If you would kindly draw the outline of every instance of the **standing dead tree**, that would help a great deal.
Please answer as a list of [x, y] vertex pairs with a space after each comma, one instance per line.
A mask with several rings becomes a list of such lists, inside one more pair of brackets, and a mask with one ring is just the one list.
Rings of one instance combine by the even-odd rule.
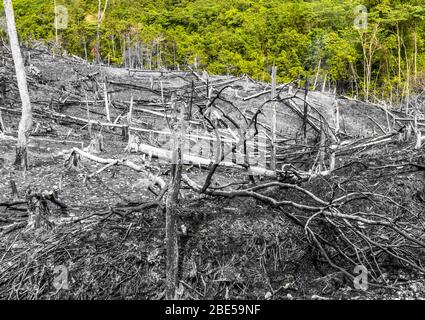
[[[2, 77], [0, 77], [0, 102], [4, 105], [6, 98], [6, 80]], [[0, 133], [5, 132], [6, 130], [1, 111], [0, 109]]]
[[[182, 157], [185, 140], [186, 128], [185, 129], [186, 115], [186, 105], [182, 102], [180, 110], [180, 119], [174, 119], [174, 124], [170, 125], [173, 132], [172, 147], [171, 180], [168, 187], [168, 192], [166, 200], [166, 286], [166, 299], [173, 299], [177, 298], [178, 272], [178, 267], [179, 257], [177, 225], [178, 217], [178, 205], [181, 183], [183, 164]], [[176, 109], [176, 104], [172, 107]]]
[[20, 96], [22, 103], [22, 114], [19, 126], [18, 139], [16, 150], [16, 155], [15, 166], [24, 171], [28, 166], [27, 145], [28, 138], [31, 131], [33, 121], [32, 118], [32, 109], [29, 95], [27, 82], [24, 64], [19, 44], [15, 21], [12, 0], [4, 0], [4, 6], [6, 15], [9, 40], [14, 64]]
[[5, 128], [4, 122], [2, 116], [1, 109], [0, 112], [0, 134], [5, 132], [6, 130], [6, 126]]
[[[271, 136], [271, 170], [276, 170], [276, 150], [277, 144], [276, 140], [277, 120], [277, 116], [276, 103], [272, 103], [272, 122], [271, 127], [272, 125]], [[277, 67], [273, 65], [272, 72], [272, 83], [271, 100], [274, 100], [276, 97], [276, 85]]]

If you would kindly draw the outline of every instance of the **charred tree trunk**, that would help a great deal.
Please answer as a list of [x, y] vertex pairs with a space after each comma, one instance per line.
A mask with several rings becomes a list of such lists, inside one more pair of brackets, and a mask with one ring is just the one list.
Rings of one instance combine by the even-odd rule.
[[166, 283], [166, 299], [172, 300], [177, 298], [176, 294], [178, 282], [178, 265], [179, 261], [178, 238], [177, 228], [178, 214], [177, 205], [178, 207], [178, 199], [182, 177], [182, 154], [185, 129], [185, 106], [182, 104], [181, 111], [181, 119], [179, 124], [179, 128], [174, 129], [175, 134], [172, 158], [172, 173], [171, 171], [172, 178], [168, 190], [168, 194], [166, 200]]
[[27, 189], [26, 198], [28, 209], [28, 220], [27, 229], [31, 230], [34, 229], [36, 230], [42, 228], [51, 228], [51, 224], [49, 220], [48, 221], [48, 216], [50, 213], [47, 203], [47, 200], [40, 194], [34, 193], [31, 189]]
[[49, 209], [48, 202], [53, 203], [62, 209], [62, 213], [66, 213], [67, 206], [58, 199], [58, 190], [38, 192], [29, 188], [28, 188], [26, 192], [26, 197], [28, 217], [27, 230], [38, 229], [49, 229], [53, 228], [54, 224], [48, 219], [51, 214], [51, 210]]
[[172, 169], [173, 178], [169, 187], [168, 195], [166, 201], [166, 252], [167, 250], [166, 259], [166, 298], [170, 300], [175, 299], [178, 280], [178, 264], [179, 258], [178, 241], [177, 224], [178, 216], [177, 205], [180, 188], [182, 172], [181, 159], [181, 147], [176, 152], [178, 157], [180, 160], [178, 164], [173, 164], [173, 171]]
[[[270, 169], [274, 171], [276, 170], [276, 139], [277, 123], [277, 119], [276, 102], [274, 101], [272, 103], [272, 114], [271, 135], [271, 158]], [[272, 72], [272, 83], [271, 100], [274, 100], [276, 98], [276, 85], [277, 67], [273, 65]]]

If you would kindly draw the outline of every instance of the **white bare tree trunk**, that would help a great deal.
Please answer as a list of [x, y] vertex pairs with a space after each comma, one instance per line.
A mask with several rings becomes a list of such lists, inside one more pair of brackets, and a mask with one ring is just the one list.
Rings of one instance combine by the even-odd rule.
[[24, 64], [19, 44], [15, 21], [12, 0], [4, 0], [4, 6], [7, 22], [7, 26], [10, 45], [14, 63], [19, 91], [22, 104], [22, 115], [19, 126], [15, 165], [20, 169], [25, 170], [27, 167], [27, 142], [32, 126], [32, 111], [28, 89]]
[[96, 54], [96, 62], [99, 64], [101, 62], [100, 43], [101, 27], [101, 23], [103, 19], [104, 18], [108, 3], [108, 0], [105, 1], [103, 12], [101, 10], [101, 0], [98, 0], [98, 15], [97, 28], [96, 47], [97, 51]]
[[101, 0], [98, 0], [98, 15], [97, 28], [96, 47], [96, 61], [99, 65], [100, 61], [100, 37], [101, 19]]
[[[272, 114], [271, 135], [271, 162], [270, 166], [271, 170], [275, 171], [276, 169], [276, 139], [277, 123], [277, 119], [276, 102], [272, 101]], [[273, 65], [272, 74], [272, 85], [271, 100], [274, 100], [276, 97], [276, 85], [277, 67]]]

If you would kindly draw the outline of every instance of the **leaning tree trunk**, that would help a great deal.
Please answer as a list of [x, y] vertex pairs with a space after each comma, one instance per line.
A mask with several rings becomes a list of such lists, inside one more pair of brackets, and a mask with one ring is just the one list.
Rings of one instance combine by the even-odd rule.
[[14, 63], [19, 91], [22, 104], [22, 117], [19, 126], [18, 137], [18, 141], [16, 149], [16, 156], [15, 165], [18, 169], [25, 170], [28, 164], [27, 157], [27, 140], [32, 127], [32, 112], [26, 77], [25, 69], [19, 44], [14, 15], [12, 0], [4, 0], [4, 6], [7, 22], [8, 35]]
[[101, 0], [98, 0], [98, 17], [97, 26], [96, 45], [96, 62], [99, 64], [101, 61], [100, 42], [101, 28], [101, 24], [103, 19], [105, 15], [106, 9], [108, 4], [108, 0], [105, 1], [103, 12], [101, 10]]

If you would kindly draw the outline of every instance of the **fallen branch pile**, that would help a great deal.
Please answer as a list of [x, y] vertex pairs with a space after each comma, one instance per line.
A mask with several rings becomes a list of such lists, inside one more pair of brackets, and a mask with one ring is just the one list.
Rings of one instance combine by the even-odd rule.
[[[276, 182], [272, 182], [264, 184], [235, 190], [226, 190], [227, 186], [210, 188], [204, 193], [211, 196], [231, 198], [252, 198], [273, 208], [280, 210], [285, 217], [303, 230], [307, 238], [320, 253], [325, 261], [349, 277], [354, 278], [352, 271], [355, 266], [362, 265], [368, 269], [375, 283], [379, 283], [390, 261], [396, 266], [410, 268], [420, 272], [425, 272], [423, 265], [425, 254], [425, 229], [420, 215], [385, 194], [365, 191], [357, 191], [349, 192], [340, 186], [332, 189], [329, 198], [320, 198], [306, 188], [295, 185]], [[183, 180], [194, 192], [201, 193], [203, 187], [184, 174]], [[401, 209], [405, 214], [393, 215]], [[299, 199], [302, 201], [298, 202], [291, 199]], [[387, 170], [392, 168], [381, 168]]]

